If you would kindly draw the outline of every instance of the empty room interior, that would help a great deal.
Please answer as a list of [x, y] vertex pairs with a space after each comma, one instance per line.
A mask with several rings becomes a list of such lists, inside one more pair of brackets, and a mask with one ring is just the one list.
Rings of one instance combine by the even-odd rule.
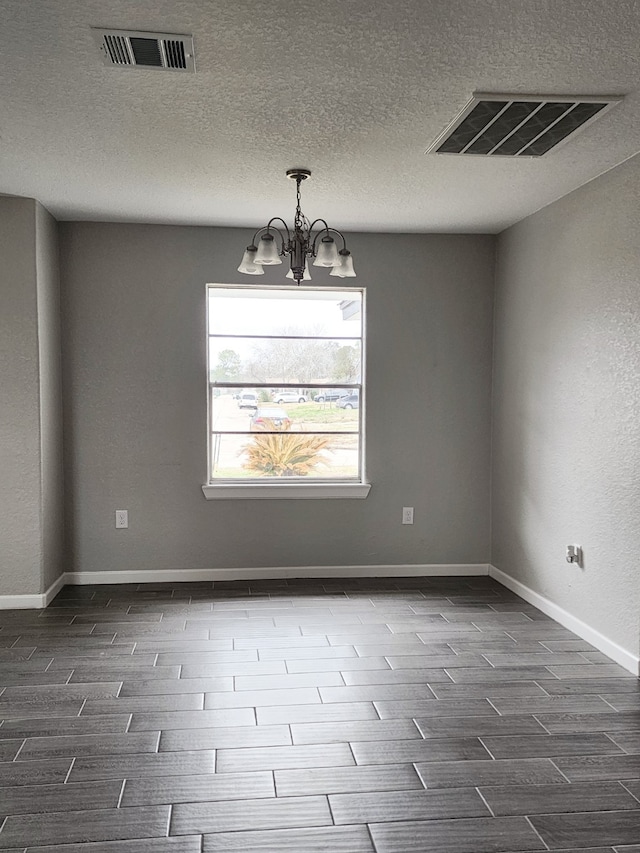
[[227, 853], [231, 851], [371, 853], [640, 853], [640, 6], [630, 0], [476, 0], [276, 1], [171, 0], [0, 0], [0, 810], [0, 850], [12, 853]]

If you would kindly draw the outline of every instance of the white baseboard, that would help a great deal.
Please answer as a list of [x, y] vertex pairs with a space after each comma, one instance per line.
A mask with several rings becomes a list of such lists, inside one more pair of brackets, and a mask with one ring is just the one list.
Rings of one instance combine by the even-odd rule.
[[129, 584], [169, 582], [303, 578], [326, 578], [434, 576], [487, 576], [489, 569], [487, 564], [409, 564], [405, 565], [331, 566], [270, 567], [205, 569], [176, 569], [121, 571], [71, 572], [65, 574], [65, 583], [75, 585], [100, 584]]
[[640, 675], [640, 658], [618, 644], [564, 609], [492, 565], [489, 565], [489, 575], [493, 578], [547, 615], [591, 644], [621, 666], [636, 676]]
[[56, 579], [44, 593], [17, 595], [0, 595], [0, 610], [15, 609], [41, 609], [46, 608], [66, 582], [66, 574], [63, 574]]

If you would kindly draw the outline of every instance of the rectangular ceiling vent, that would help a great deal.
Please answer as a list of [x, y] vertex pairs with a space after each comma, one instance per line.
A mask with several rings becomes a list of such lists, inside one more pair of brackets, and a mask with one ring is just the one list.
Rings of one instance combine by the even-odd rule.
[[93, 34], [105, 65], [112, 67], [121, 67], [142, 68], [189, 72], [195, 72], [193, 37], [189, 35], [117, 30], [108, 30], [93, 28]]
[[426, 153], [479, 155], [486, 156], [537, 157], [545, 155], [603, 114], [621, 100], [619, 96], [593, 97], [513, 95], [485, 94], [475, 93], [462, 111], [428, 149]]

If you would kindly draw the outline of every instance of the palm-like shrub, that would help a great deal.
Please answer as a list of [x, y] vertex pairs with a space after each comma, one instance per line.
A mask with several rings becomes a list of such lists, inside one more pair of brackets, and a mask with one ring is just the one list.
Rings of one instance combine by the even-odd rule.
[[327, 437], [294, 433], [285, 433], [276, 435], [256, 435], [250, 443], [244, 448], [249, 460], [244, 464], [244, 468], [266, 476], [279, 477], [306, 476], [316, 467], [324, 462], [319, 454], [328, 447], [329, 441]]

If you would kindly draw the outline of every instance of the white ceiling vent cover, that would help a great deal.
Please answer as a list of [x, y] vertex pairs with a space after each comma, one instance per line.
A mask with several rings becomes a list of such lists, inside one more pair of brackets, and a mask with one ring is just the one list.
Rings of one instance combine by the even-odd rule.
[[475, 93], [461, 112], [429, 148], [426, 153], [478, 155], [484, 156], [541, 157], [561, 144], [609, 110], [623, 98], [619, 96], [560, 96], [508, 95]]
[[191, 35], [118, 30], [111, 30], [92, 28], [93, 35], [102, 57], [104, 64], [110, 67], [120, 67], [141, 68], [188, 72], [194, 73], [195, 69], [193, 39]]

